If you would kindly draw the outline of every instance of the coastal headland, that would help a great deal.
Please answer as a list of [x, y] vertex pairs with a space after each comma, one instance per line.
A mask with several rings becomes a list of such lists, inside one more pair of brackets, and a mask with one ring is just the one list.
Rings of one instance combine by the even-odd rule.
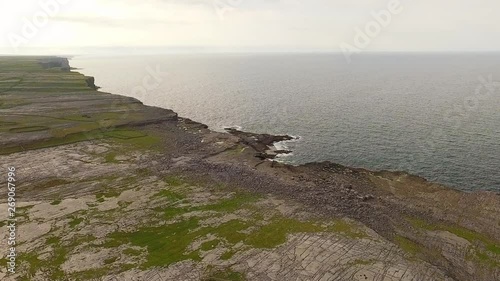
[[[288, 152], [273, 150], [272, 144], [290, 137], [248, 133], [232, 129], [225, 133], [212, 131], [206, 125], [179, 116], [171, 110], [148, 106], [133, 98], [98, 91], [93, 78], [84, 76], [70, 67], [67, 59], [54, 57], [0, 57], [0, 182], [4, 188], [15, 181], [15, 194], [2, 193], [0, 200], [1, 251], [5, 254], [0, 261], [0, 280], [256, 280], [424, 280], [500, 280], [500, 194], [492, 192], [461, 192], [404, 172], [373, 171], [326, 162], [294, 166], [272, 161], [276, 154]], [[15, 198], [15, 273], [8, 272], [10, 237], [8, 210], [11, 197]]]

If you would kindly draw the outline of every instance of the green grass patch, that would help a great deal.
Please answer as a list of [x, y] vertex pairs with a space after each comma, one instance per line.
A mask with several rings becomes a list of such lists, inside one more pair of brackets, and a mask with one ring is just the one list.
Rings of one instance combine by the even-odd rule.
[[162, 211], [163, 213], [164, 219], [167, 220], [172, 219], [179, 216], [190, 212], [190, 208], [185, 207], [181, 208], [173, 206], [168, 206], [168, 207], [157, 209], [157, 211]]
[[55, 137], [48, 140], [40, 140], [33, 143], [25, 144], [21, 146], [18, 145], [9, 147], [4, 147], [0, 148], [0, 154], [9, 154], [24, 151], [35, 150], [37, 149], [53, 147], [63, 145], [70, 144], [93, 139], [99, 139], [103, 137], [97, 130], [93, 132], [84, 133], [82, 132], [68, 135], [60, 137]]
[[232, 258], [237, 252], [233, 250], [229, 250], [225, 252], [220, 256], [221, 261], [222, 260], [228, 260]]
[[69, 181], [62, 179], [58, 178], [54, 178], [35, 185], [34, 188], [37, 189], [42, 189], [55, 187], [60, 185], [64, 185], [70, 183]]
[[116, 160], [117, 153], [114, 151], [112, 151], [108, 153], [105, 156], [105, 162], [108, 163], [116, 163], [120, 162]]
[[121, 191], [114, 189], [108, 189], [108, 190], [100, 192], [95, 195], [96, 197], [96, 199], [105, 198], [109, 198], [118, 197], [121, 193]]
[[118, 257], [110, 257], [112, 258], [108, 258], [103, 261], [105, 265], [108, 265], [113, 263], [118, 260]]
[[203, 206], [197, 208], [198, 210], [205, 211], [230, 212], [233, 212], [239, 209], [243, 208], [247, 205], [256, 202], [260, 198], [259, 196], [247, 193], [240, 192], [235, 195], [231, 198], [222, 200], [216, 203]]
[[[106, 123], [106, 121], [117, 121], [125, 119], [129, 119], [130, 114], [127, 112], [100, 112], [98, 113], [93, 113], [83, 114], [64, 116], [63, 118], [66, 120], [86, 122], [102, 123]], [[110, 105], [105, 103], [104, 108], [106, 108], [110, 107]], [[119, 137], [122, 137], [118, 134], [115, 134]], [[110, 134], [114, 134], [111, 131]], [[139, 136], [143, 136], [143, 133], [142, 135]]]
[[35, 276], [36, 272], [42, 268], [42, 261], [38, 259], [38, 255], [37, 255], [33, 253], [24, 253], [18, 257], [18, 262], [27, 264], [27, 269], [23, 272], [26, 273], [19, 278], [22, 280], [31, 280], [31, 278]]
[[165, 189], [164, 189], [153, 195], [153, 197], [158, 197], [167, 198], [169, 202], [174, 202], [182, 200], [186, 198], [186, 196], [182, 194], [172, 191]]
[[242, 273], [234, 271], [230, 269], [226, 269], [222, 270], [211, 270], [206, 274], [207, 275], [200, 280], [202, 281], [245, 281], [246, 279], [244, 275]]
[[491, 252], [483, 251], [479, 249], [469, 248], [469, 249], [466, 255], [466, 260], [491, 268], [500, 268], [500, 260], [494, 256]]
[[[28, 97], [24, 97], [22, 98], [5, 100], [2, 102], [0, 102], [0, 109], [11, 109], [17, 107], [29, 105], [33, 104], [31, 99]], [[22, 95], [23, 94], [13, 93], [11, 94], [18, 96]], [[33, 125], [33, 123], [23, 123], [29, 125]], [[27, 131], [32, 131], [28, 126]], [[34, 128], [34, 131], [39, 131], [38, 129]], [[44, 128], [48, 129], [48, 126]], [[22, 132], [22, 130], [24, 129], [20, 128]], [[13, 133], [15, 133], [14, 130]], [[21, 111], [23, 110], [18, 110]]]
[[[227, 199], [220, 200], [220, 201], [215, 203], [201, 206], [191, 207], [179, 207], [171, 206], [155, 209], [164, 213], [164, 218], [168, 220], [176, 217], [186, 213], [197, 211], [211, 211], [215, 212], [224, 213], [233, 212], [242, 208], [244, 208], [248, 205], [258, 200], [258, 198], [260, 197], [245, 193], [237, 193], [234, 197]], [[184, 195], [179, 194], [175, 193], [171, 194], [170, 192], [165, 190], [166, 191], [160, 191], [160, 193], [164, 193], [165, 196], [170, 196], [174, 199], [185, 199]], [[160, 195], [158, 192], [155, 196]]]
[[[141, 266], [145, 268], [159, 266], [167, 266], [173, 263], [189, 259], [199, 262], [200, 258], [198, 251], [191, 252], [187, 252], [187, 247], [196, 240], [211, 234], [215, 235], [226, 240], [230, 243], [236, 243], [245, 239], [246, 235], [238, 232], [249, 227], [246, 223], [236, 220], [225, 223], [217, 227], [200, 227], [198, 218], [190, 218], [185, 220], [168, 225], [157, 227], [144, 227], [135, 232], [128, 233], [124, 232], [117, 232], [113, 233], [108, 237], [111, 239], [106, 242], [106, 247], [115, 247], [125, 244], [130, 243], [135, 246], [143, 247], [147, 248], [147, 261]], [[209, 243], [202, 245], [202, 248], [207, 248], [215, 245], [220, 241], [209, 241]]]
[[241, 145], [237, 145], [237, 146], [227, 151], [228, 154], [233, 155], [239, 155], [243, 153], [246, 149], [247, 148]]
[[54, 205], [58, 205], [63, 201], [61, 199], [57, 199], [53, 201], [49, 204]]
[[201, 245], [200, 249], [204, 251], [208, 251], [213, 249], [217, 247], [220, 243], [220, 241], [218, 239], [214, 239], [214, 240], [207, 241], [201, 244]]
[[18, 124], [16, 122], [0, 121], [0, 128], [4, 128], [14, 126]]
[[60, 244], [60, 238], [55, 236], [50, 236], [52, 237], [47, 238], [46, 243], [49, 244]]
[[368, 265], [372, 264], [376, 262], [376, 260], [370, 259], [372, 260], [367, 260], [357, 259], [352, 262], [353, 265]]
[[422, 246], [406, 238], [399, 235], [396, 235], [394, 239], [401, 249], [408, 253], [412, 254], [413, 256], [417, 256], [416, 255], [424, 252]]
[[295, 233], [303, 233], [320, 232], [324, 230], [322, 227], [310, 222], [302, 222], [297, 220], [284, 218], [273, 220], [270, 224], [262, 226], [260, 229], [248, 235], [245, 240], [246, 243], [256, 248], [273, 248], [285, 242], [288, 234]]
[[497, 255], [500, 255], [500, 246], [499, 246], [495, 244], [487, 244], [486, 246], [486, 250]]
[[29, 220], [28, 211], [35, 205], [29, 205], [27, 206], [21, 207], [17, 207], [16, 210], [16, 216], [19, 218], [23, 218], [25, 220]]
[[140, 256], [142, 252], [142, 251], [136, 249], [128, 248], [124, 250], [123, 249], [123, 253], [130, 256]]
[[18, 213], [20, 212], [25, 213], [31, 209], [31, 208], [35, 206], [33, 205], [27, 205], [29, 206], [17, 207], [17, 209], [16, 209]]
[[251, 223], [240, 221], [242, 220], [232, 220], [222, 224], [217, 227], [210, 227], [204, 228], [202, 233], [203, 235], [211, 233], [219, 237], [223, 238], [230, 243], [234, 244], [245, 241], [247, 238], [247, 234], [240, 232], [247, 229], [251, 226]]
[[73, 217], [71, 221], [69, 222], [69, 226], [72, 228], [76, 227], [78, 225], [83, 221], [84, 221], [84, 218], [80, 217], [76, 218]]
[[145, 177], [154, 175], [152, 171], [150, 170], [152, 169], [146, 168], [140, 168], [136, 170], [136, 175], [143, 177]]
[[53, 257], [51, 261], [51, 267], [49, 267], [53, 270], [51, 275], [52, 275], [53, 280], [58, 280], [63, 279], [65, 275], [60, 266], [64, 263], [69, 252], [69, 250], [63, 247], [60, 247], [55, 249], [53, 253]]
[[197, 252], [185, 253], [186, 249], [198, 235], [192, 231], [198, 227], [198, 220], [192, 217], [191, 219], [165, 226], [159, 227], [149, 227], [141, 228], [138, 232], [128, 233], [120, 232], [112, 233], [109, 237], [113, 239], [120, 244], [130, 243], [135, 246], [146, 247], [148, 251], [147, 261], [141, 266], [145, 268], [159, 266], [167, 266], [173, 263], [189, 259], [199, 261], [200, 258]]
[[177, 176], [176, 176], [168, 175], [170, 176], [165, 176], [164, 179], [165, 183], [166, 183], [170, 186], [174, 187], [183, 185], [185, 183], [183, 179]]
[[43, 271], [48, 274], [50, 280], [65, 280], [65, 273], [62, 271], [61, 266], [65, 261], [70, 250], [80, 244], [91, 241], [95, 239], [93, 236], [78, 236], [73, 239], [69, 245], [62, 245], [59, 240], [59, 239], [51, 237], [46, 240], [53, 246], [52, 256], [45, 260], [38, 259], [38, 255], [33, 252], [19, 255], [19, 261], [27, 264], [27, 268], [21, 272], [26, 273], [21, 276], [20, 280], [33, 280], [35, 275], [39, 271]]
[[19, 133], [32, 132], [48, 130], [49, 128], [50, 127], [42, 126], [28, 126], [26, 127], [18, 127], [9, 129], [9, 132], [15, 133]]
[[485, 235], [456, 225], [454, 226], [442, 224], [432, 224], [420, 219], [414, 218], [406, 218], [414, 227], [423, 229], [431, 231], [447, 231], [470, 242], [471, 243], [477, 245], [478, 242], [482, 243], [487, 251], [500, 256], [500, 244], [494, 241]]
[[336, 233], [340, 233], [350, 238], [354, 239], [358, 239], [362, 238], [367, 237], [366, 233], [365, 233], [360, 230], [354, 225], [341, 219], [334, 221], [335, 222], [331, 225], [327, 227], [327, 231], [333, 232]]
[[115, 130], [107, 132], [106, 133], [107, 136], [119, 139], [132, 139], [145, 137], [148, 135], [143, 132], [135, 130]]
[[157, 149], [161, 139], [157, 136], [151, 134], [147, 134], [144, 132], [138, 130], [128, 129], [129, 130], [121, 129], [117, 129], [111, 131], [105, 132], [105, 136], [113, 138], [113, 140], [119, 143], [130, 145], [138, 149], [147, 149], [145, 150], [153, 149]]
[[53, 137], [46, 140], [37, 140], [36, 142], [20, 145], [6, 146], [0, 147], [0, 155], [9, 154], [24, 151], [40, 149], [81, 142], [90, 140], [109, 139], [121, 144], [129, 145], [136, 149], [142, 149], [146, 150], [153, 149], [157, 149], [161, 139], [157, 136], [149, 135], [137, 130], [111, 129], [107, 130], [106, 126], [91, 122], [92, 123], [86, 123], [84, 122], [73, 127], [51, 131]]

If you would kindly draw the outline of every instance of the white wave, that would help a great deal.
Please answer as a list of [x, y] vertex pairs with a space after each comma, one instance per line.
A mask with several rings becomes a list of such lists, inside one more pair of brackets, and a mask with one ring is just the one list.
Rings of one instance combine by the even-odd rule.
[[224, 130], [229, 129], [235, 129], [241, 131], [243, 130], [243, 127], [237, 125], [234, 125], [230, 126], [222, 126], [223, 131]]
[[289, 135], [290, 136], [294, 139], [288, 140], [286, 140], [274, 143], [273, 145], [276, 149], [277, 150], [290, 150], [289, 148], [289, 144], [294, 143], [300, 141], [302, 137], [301, 136], [297, 136]]
[[[293, 151], [293, 148], [291, 148], [291, 144], [299, 141], [302, 138], [299, 136], [295, 136], [289, 135], [294, 138], [290, 140], [286, 140], [279, 142], [274, 143], [272, 149], [275, 150], [280, 150]], [[295, 155], [293, 152], [289, 152], [291, 153], [287, 153], [279, 154], [277, 155], [274, 160], [278, 162], [287, 163], [289, 162], [284, 159]]]

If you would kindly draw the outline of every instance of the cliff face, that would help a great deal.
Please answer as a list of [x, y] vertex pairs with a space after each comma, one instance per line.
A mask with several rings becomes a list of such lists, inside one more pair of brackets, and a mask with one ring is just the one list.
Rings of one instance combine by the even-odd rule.
[[85, 76], [85, 80], [87, 84], [88, 87], [94, 90], [98, 90], [96, 89], [100, 88], [95, 85], [95, 78], [90, 76]]
[[69, 62], [67, 58], [57, 57], [49, 57], [47, 58], [43, 58], [39, 60], [39, 62], [42, 66], [42, 67], [46, 69], [51, 68], [59, 68], [64, 71], [69, 71], [70, 67]]
[[[19, 58], [24, 68], [1, 69], [0, 74], [12, 83], [2, 83], [3, 91], [1, 108], [2, 112], [2, 130], [0, 130], [0, 154], [16, 152], [82, 140], [92, 139], [104, 135], [113, 129], [128, 126], [139, 126], [177, 119], [177, 114], [170, 110], [144, 106], [137, 100], [133, 98], [107, 94], [95, 91], [94, 78], [85, 76], [79, 73], [64, 70], [67, 66], [67, 59], [59, 58], [27, 58]], [[53, 68], [49, 71], [36, 71], [38, 63]], [[33, 67], [29, 72], [24, 71], [25, 65], [31, 61]], [[39, 84], [46, 85], [50, 83], [51, 87], [40, 87]], [[40, 76], [44, 78], [40, 84]], [[58, 68], [62, 71], [53, 71]]]
[[[0, 72], [1, 84], [0, 158], [3, 165], [15, 167], [19, 185], [17, 196], [19, 241], [16, 276], [0, 271], [0, 279], [59, 280], [63, 277], [75, 280], [102, 278], [106, 280], [216, 280], [433, 280], [500, 280], [500, 195], [493, 193], [462, 193], [402, 172], [379, 172], [352, 168], [328, 162], [292, 166], [261, 159], [274, 141], [284, 140], [286, 136], [261, 135], [234, 131], [229, 134], [210, 131], [205, 125], [183, 118], [171, 110], [145, 106], [135, 99], [95, 91], [93, 80], [72, 71], [38, 70], [39, 63], [60, 68], [64, 65], [60, 59], [0, 58]], [[51, 87], [39, 87], [41, 75]], [[0, 198], [1, 208], [7, 208], [6, 198]], [[0, 234], [7, 235], [5, 227]]]

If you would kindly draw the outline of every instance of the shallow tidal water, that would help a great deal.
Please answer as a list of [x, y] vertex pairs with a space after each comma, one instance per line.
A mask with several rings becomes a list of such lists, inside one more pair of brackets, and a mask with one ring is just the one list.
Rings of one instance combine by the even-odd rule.
[[349, 65], [341, 54], [218, 54], [103, 57], [80, 56], [72, 59], [70, 64], [86, 75], [94, 76], [102, 91], [135, 97], [147, 104], [171, 109], [183, 116], [206, 124], [217, 131], [230, 126], [240, 126], [244, 131], [300, 136], [300, 140], [279, 144], [293, 150], [293, 154], [280, 158], [285, 162], [296, 164], [327, 160], [346, 165], [371, 169], [402, 170], [463, 190], [500, 190], [500, 54], [357, 54]]

